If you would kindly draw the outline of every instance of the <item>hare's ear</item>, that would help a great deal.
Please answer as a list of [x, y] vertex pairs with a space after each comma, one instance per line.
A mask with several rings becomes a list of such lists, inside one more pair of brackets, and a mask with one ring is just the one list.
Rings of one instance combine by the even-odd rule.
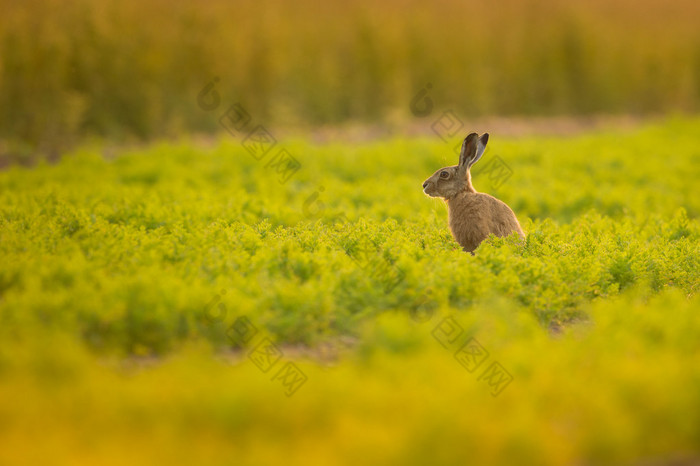
[[475, 156], [477, 152], [477, 147], [478, 133], [471, 133], [464, 139], [461, 150], [458, 168], [459, 166], [460, 171], [465, 171], [472, 164], [472, 160]]
[[484, 152], [489, 138], [489, 133], [485, 133], [477, 140], [477, 146], [476, 153], [473, 159], [470, 161], [469, 166], [473, 165], [475, 163], [480, 159]]

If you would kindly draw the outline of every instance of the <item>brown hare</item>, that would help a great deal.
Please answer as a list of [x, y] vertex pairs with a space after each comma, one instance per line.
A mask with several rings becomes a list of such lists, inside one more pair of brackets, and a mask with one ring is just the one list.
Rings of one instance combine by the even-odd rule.
[[471, 133], [463, 141], [458, 165], [439, 169], [423, 183], [424, 193], [431, 197], [440, 197], [444, 199], [448, 208], [449, 225], [452, 235], [465, 251], [472, 253], [484, 239], [492, 233], [497, 236], [504, 237], [516, 231], [522, 239], [524, 234], [514, 213], [508, 205], [490, 195], [477, 192], [472, 185], [471, 180], [470, 167], [480, 159], [484, 152], [489, 137], [488, 132], [479, 137], [477, 133]]

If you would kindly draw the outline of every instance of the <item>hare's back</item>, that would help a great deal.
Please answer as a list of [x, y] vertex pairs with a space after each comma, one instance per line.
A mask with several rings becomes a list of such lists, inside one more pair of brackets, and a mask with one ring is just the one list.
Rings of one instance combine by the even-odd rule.
[[489, 230], [498, 236], [508, 236], [514, 231], [518, 232], [522, 237], [523, 232], [513, 211], [506, 203], [486, 193], [475, 193], [475, 197], [474, 201], [479, 205], [479, 209], [486, 215], [484, 215], [489, 221]]

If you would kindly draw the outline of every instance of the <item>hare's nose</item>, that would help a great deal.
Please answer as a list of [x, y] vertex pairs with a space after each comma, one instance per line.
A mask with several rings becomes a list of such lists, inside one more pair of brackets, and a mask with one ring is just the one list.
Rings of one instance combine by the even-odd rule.
[[427, 181], [423, 183], [422, 187], [425, 189], [427, 187], [428, 183]]

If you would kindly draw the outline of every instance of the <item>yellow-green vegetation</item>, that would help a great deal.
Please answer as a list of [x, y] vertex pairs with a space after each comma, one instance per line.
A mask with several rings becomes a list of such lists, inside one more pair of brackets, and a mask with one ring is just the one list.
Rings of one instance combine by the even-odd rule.
[[[449, 102], [459, 115], [510, 114], [578, 114], [625, 112], [699, 111], [700, 105], [700, 3], [695, 0], [590, 0], [582, 3], [563, 0], [505, 0], [489, 3], [474, 0], [404, 1], [351, 0], [321, 4], [314, 0], [269, 0], [262, 4], [255, 0], [180, 2], [161, 0], [0, 0], [0, 138], [16, 140], [47, 152], [70, 144], [85, 134], [111, 137], [167, 135], [216, 129], [215, 123], [202, 119], [195, 98], [202, 87], [218, 75], [220, 94], [239, 100], [268, 123], [323, 123], [352, 120], [369, 120], [406, 115], [411, 97], [430, 82], [435, 102]], [[6, 148], [7, 153], [24, 153], [21, 144]]]
[[[125, 151], [109, 159], [92, 147], [68, 155], [54, 165], [7, 169], [0, 178], [0, 464], [514, 464], [628, 464], [700, 458], [700, 221], [698, 119], [678, 119], [626, 131], [610, 131], [571, 137], [504, 139], [494, 133], [480, 165], [499, 158], [513, 173], [502, 181], [474, 168], [474, 187], [496, 195], [513, 207], [527, 234], [526, 242], [491, 238], [471, 256], [462, 252], [449, 234], [445, 206], [421, 193], [422, 181], [437, 168], [456, 161], [453, 145], [435, 138], [325, 144], [289, 139], [280, 142], [302, 165], [285, 183], [267, 165], [274, 152], [257, 162], [235, 138], [223, 137], [211, 148], [184, 141]], [[264, 373], [248, 355], [266, 336], [275, 341], [281, 362]], [[293, 390], [275, 375], [289, 361], [307, 380]], [[508, 373], [509, 383], [498, 385], [484, 375], [495, 362]], [[457, 350], [470, 341], [481, 346], [481, 365]], [[242, 316], [259, 331], [243, 345]]]

